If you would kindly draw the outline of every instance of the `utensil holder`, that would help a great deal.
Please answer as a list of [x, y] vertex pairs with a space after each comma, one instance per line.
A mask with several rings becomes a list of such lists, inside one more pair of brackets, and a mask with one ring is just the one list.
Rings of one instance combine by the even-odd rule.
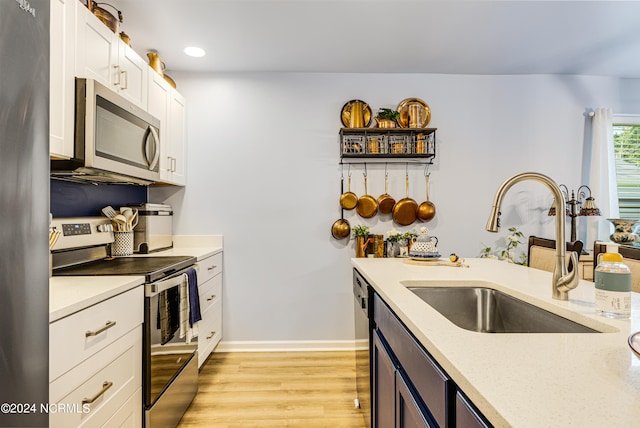
[[111, 246], [111, 256], [128, 256], [133, 254], [134, 242], [134, 231], [129, 231], [127, 232], [114, 232], [114, 241]]

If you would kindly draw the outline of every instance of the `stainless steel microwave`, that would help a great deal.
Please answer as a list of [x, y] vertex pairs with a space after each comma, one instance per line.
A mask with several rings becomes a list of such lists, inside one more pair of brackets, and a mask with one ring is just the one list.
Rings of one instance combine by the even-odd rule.
[[137, 184], [148, 184], [160, 180], [159, 167], [160, 145], [159, 134], [160, 124], [159, 120], [110, 89], [91, 79], [76, 78], [75, 133], [74, 156], [70, 160], [51, 160], [51, 174], [55, 177], [66, 177], [72, 180], [107, 182], [127, 182]]

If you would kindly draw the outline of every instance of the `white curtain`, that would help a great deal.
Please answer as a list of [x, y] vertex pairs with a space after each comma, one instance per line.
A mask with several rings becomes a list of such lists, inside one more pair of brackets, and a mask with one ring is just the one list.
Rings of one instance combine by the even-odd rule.
[[610, 108], [597, 108], [592, 119], [592, 147], [589, 178], [589, 185], [596, 204], [601, 212], [601, 217], [591, 217], [587, 229], [587, 239], [585, 243], [586, 247], [591, 249], [595, 240], [609, 241], [609, 236], [612, 232], [611, 223], [605, 219], [610, 218], [619, 218], [619, 207], [613, 141], [613, 114]]

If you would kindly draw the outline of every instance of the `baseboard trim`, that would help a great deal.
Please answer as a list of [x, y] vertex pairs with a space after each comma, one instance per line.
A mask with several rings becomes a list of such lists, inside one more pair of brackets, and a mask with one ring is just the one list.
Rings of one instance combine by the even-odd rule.
[[215, 352], [284, 352], [309, 351], [355, 351], [355, 343], [352, 339], [342, 341], [221, 341], [216, 347]]

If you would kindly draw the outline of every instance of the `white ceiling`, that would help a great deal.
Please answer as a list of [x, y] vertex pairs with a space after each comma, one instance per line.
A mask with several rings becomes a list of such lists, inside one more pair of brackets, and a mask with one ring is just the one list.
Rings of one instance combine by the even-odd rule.
[[[271, 71], [482, 74], [580, 74], [640, 78], [640, 1], [523, 1], [341, 0], [106, 0], [122, 11], [124, 19], [121, 29], [131, 37], [133, 48], [143, 57], [150, 48], [157, 50], [169, 71]], [[205, 48], [207, 56], [198, 59], [185, 56], [181, 50], [190, 44]]]

